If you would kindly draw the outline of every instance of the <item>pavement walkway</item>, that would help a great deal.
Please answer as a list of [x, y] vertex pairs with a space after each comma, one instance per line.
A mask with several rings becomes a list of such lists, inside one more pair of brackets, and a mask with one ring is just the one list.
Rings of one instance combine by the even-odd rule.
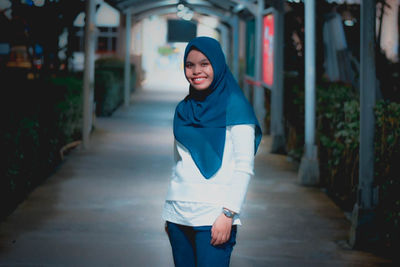
[[[96, 128], [91, 138], [91, 147], [87, 151], [77, 148], [69, 153], [60, 168], [40, 186], [36, 188], [22, 204], [4, 221], [0, 223], [0, 266], [109, 266], [172, 267], [173, 263], [168, 239], [163, 230], [163, 222], [160, 216], [172, 166], [172, 121], [175, 104], [184, 96], [182, 92], [154, 91], [138, 91], [133, 96], [130, 108], [118, 110], [110, 117], [96, 119]], [[269, 154], [270, 138], [264, 135], [255, 164], [255, 175], [251, 181], [242, 216], [243, 225], [238, 229], [237, 244], [234, 249], [231, 262], [231, 267], [330, 266], [390, 266], [389, 261], [369, 253], [349, 249], [346, 242], [350, 224], [340, 209], [319, 189], [300, 186], [297, 181], [296, 169], [284, 156]]]

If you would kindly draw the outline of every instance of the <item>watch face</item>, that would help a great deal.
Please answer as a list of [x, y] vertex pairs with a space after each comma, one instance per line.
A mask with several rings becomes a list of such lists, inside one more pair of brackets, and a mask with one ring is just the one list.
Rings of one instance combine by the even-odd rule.
[[234, 213], [231, 212], [231, 211], [224, 209], [223, 210], [224, 215], [230, 218], [233, 218], [234, 217]]

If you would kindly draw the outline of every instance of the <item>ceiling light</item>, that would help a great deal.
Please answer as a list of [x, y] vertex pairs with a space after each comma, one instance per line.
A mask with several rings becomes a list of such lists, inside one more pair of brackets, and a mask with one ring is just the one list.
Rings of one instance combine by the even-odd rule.
[[186, 7], [182, 4], [178, 4], [177, 9], [180, 11], [184, 9]]

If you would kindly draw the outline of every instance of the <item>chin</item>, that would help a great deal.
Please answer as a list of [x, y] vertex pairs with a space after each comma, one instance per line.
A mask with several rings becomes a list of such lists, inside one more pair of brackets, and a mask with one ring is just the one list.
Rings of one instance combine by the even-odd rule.
[[211, 84], [212, 83], [199, 84], [195, 84], [191, 83], [191, 86], [195, 89], [200, 91], [205, 90], [207, 90]]
[[206, 90], [209, 88], [207, 87], [205, 87], [201, 86], [203, 87], [195, 86], [192, 85], [193, 88], [199, 91]]

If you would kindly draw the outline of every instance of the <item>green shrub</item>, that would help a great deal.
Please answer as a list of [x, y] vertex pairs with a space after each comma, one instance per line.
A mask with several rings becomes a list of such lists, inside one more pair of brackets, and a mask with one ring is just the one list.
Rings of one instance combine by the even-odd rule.
[[376, 119], [375, 144], [375, 181], [379, 189], [379, 195], [378, 218], [380, 225], [382, 240], [385, 246], [397, 253], [400, 248], [400, 163], [400, 103], [380, 101], [376, 105], [375, 111]]
[[[109, 116], [122, 104], [124, 96], [124, 61], [116, 58], [101, 58], [96, 60], [95, 67], [95, 89], [94, 96], [96, 104], [96, 115], [101, 116]], [[131, 92], [133, 92], [135, 88], [136, 77], [134, 65], [131, 64], [131, 75], [130, 84]]]
[[73, 77], [58, 77], [50, 79], [50, 82], [56, 85], [65, 86], [66, 90], [63, 98], [60, 102], [55, 103], [56, 113], [59, 114], [57, 122], [57, 128], [60, 129], [61, 135], [63, 139], [63, 144], [67, 144], [73, 141], [81, 139], [83, 120], [82, 121], [83, 111], [83, 100], [82, 96], [83, 90], [83, 85], [81, 80]]
[[35, 80], [17, 79], [12, 75], [3, 77], [4, 84], [10, 85], [3, 89], [7, 93], [7, 97], [2, 98], [1, 109], [2, 125], [0, 133], [2, 161], [0, 171], [0, 218], [7, 216], [26, 196], [31, 190], [45, 179], [53, 172], [60, 163], [60, 148], [71, 141], [80, 138], [82, 103], [81, 93], [83, 84], [75, 78], [69, 77]]
[[287, 139], [286, 148], [289, 157], [295, 161], [300, 162], [303, 153], [304, 145], [304, 112], [305, 114], [304, 103], [305, 100], [304, 95], [304, 81], [297, 76], [286, 74], [285, 76], [284, 109], [285, 125], [286, 141]]
[[110, 71], [100, 69], [96, 71], [95, 76], [95, 93], [96, 111], [96, 115], [101, 116], [110, 116], [118, 106], [122, 103], [123, 99], [123, 95], [122, 86], [118, 82], [117, 77]]
[[[317, 139], [321, 186], [326, 188], [329, 196], [345, 211], [352, 211], [355, 202], [358, 184], [359, 168], [359, 137], [360, 111], [358, 94], [349, 84], [321, 82], [317, 87]], [[376, 210], [379, 235], [379, 240], [381, 247], [395, 253], [400, 249], [400, 122], [400, 103], [377, 101], [375, 108], [376, 123], [375, 132], [375, 144], [374, 186], [379, 187], [379, 203]], [[285, 113], [288, 155], [299, 162], [304, 144], [304, 82], [297, 77], [286, 76], [285, 81]]]
[[326, 187], [329, 195], [333, 197], [344, 210], [351, 210], [355, 200], [358, 181], [358, 160], [359, 138], [359, 103], [358, 98], [351, 87], [340, 83], [330, 83], [318, 86], [317, 91], [317, 138], [319, 161], [321, 186]]

